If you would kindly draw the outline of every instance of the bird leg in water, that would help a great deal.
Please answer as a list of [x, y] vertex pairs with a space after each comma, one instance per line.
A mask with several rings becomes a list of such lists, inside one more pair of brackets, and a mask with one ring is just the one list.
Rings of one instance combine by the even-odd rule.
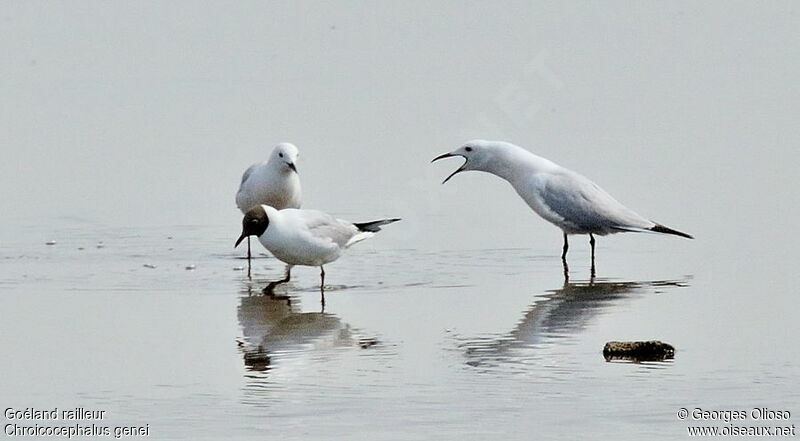
[[321, 280], [320, 285], [321, 301], [321, 305], [324, 311], [325, 304], [324, 287], [325, 274], [324, 267], [320, 266], [321, 271], [320, 274]]
[[248, 274], [247, 272], [248, 279], [251, 279], [251, 253], [250, 236], [247, 237], [248, 249], [247, 255], [248, 267]]
[[596, 274], [595, 263], [595, 239], [592, 233], [589, 234], [590, 238], [589, 242], [591, 247], [591, 266], [590, 275], [591, 279], [594, 279]]
[[562, 251], [562, 262], [564, 273], [565, 282], [568, 282], [569, 278], [569, 270], [568, 265], [566, 259], [567, 252], [569, 247], [568, 242], [567, 234], [565, 232], [563, 236], [564, 238], [564, 243]]
[[284, 279], [279, 280], [271, 282], [264, 288], [263, 293], [269, 295], [273, 295], [274, 288], [278, 285], [290, 281], [290, 276], [291, 266], [287, 266], [285, 275]]

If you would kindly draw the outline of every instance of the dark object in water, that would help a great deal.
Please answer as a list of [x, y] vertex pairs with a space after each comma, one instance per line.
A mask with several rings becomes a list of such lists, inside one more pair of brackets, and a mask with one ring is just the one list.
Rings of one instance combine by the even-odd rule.
[[244, 362], [251, 370], [260, 371], [268, 370], [271, 360], [268, 354], [263, 348], [264, 347], [259, 346], [256, 350], [247, 352], [244, 353]]
[[359, 339], [358, 344], [362, 349], [366, 349], [375, 345], [378, 344], [378, 340], [375, 338], [361, 338], [363, 339]]
[[659, 361], [674, 358], [675, 349], [672, 345], [656, 340], [651, 341], [615, 341], [607, 342], [604, 347], [603, 352], [606, 361], [617, 360], [622, 359], [636, 362], [645, 361]]

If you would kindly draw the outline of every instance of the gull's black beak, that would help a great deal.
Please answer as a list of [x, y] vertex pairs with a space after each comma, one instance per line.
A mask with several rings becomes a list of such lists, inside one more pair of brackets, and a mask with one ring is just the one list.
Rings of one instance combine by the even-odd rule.
[[[444, 184], [452, 178], [452, 177], [460, 172], [464, 171], [464, 168], [466, 164], [466, 160], [463, 165], [458, 169], [449, 175], [442, 183], [443, 184]], [[462, 156], [451, 153], [445, 153], [443, 154], [438, 156], [430, 162], [434, 162], [441, 159], [458, 156]]]
[[296, 165], [293, 163], [287, 163], [288, 167], [296, 173], [300, 174], [297, 171]]
[[431, 162], [432, 163], [438, 160], [446, 158], [456, 156], [451, 153], [445, 153], [443, 154], [438, 156], [434, 158]]
[[248, 235], [244, 230], [237, 240], [235, 244], [234, 248], [238, 247], [238, 246]]

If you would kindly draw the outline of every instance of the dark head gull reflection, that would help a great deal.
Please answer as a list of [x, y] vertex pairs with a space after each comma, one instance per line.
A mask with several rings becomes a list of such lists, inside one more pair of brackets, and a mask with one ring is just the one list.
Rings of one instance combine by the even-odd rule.
[[333, 314], [322, 312], [302, 312], [297, 299], [264, 295], [242, 297], [237, 316], [243, 332], [243, 348], [245, 364], [252, 370], [268, 370], [272, 365], [276, 357], [289, 357], [293, 354], [320, 348], [357, 345], [349, 325], [343, 322]]

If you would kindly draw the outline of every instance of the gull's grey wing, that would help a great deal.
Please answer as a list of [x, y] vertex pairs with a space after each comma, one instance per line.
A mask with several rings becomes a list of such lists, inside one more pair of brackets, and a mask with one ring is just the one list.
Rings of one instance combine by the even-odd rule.
[[655, 224], [624, 206], [593, 182], [583, 176], [568, 170], [562, 170], [548, 176], [541, 195], [543, 201], [551, 211], [563, 218], [565, 222], [573, 226], [575, 230], [604, 234], [615, 230], [650, 228]]
[[249, 177], [252, 173], [255, 168], [260, 164], [257, 163], [252, 165], [243, 173], [240, 184], [240, 188]]
[[297, 213], [304, 222], [311, 235], [317, 238], [325, 240], [329, 240], [341, 247], [345, 247], [348, 242], [354, 235], [358, 233], [358, 229], [352, 224], [334, 217], [324, 212], [313, 210], [297, 210]]

